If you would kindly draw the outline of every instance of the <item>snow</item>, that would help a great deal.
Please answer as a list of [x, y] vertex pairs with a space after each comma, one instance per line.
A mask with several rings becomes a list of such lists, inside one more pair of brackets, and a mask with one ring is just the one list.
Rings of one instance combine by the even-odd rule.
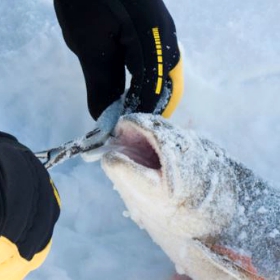
[[[208, 0], [165, 0], [176, 23], [179, 37], [185, 53], [184, 57], [186, 92], [183, 100], [171, 121], [185, 128], [191, 128], [203, 134], [224, 148], [232, 155], [279, 188], [280, 172], [280, 106], [280, 39], [279, 24], [280, 2], [275, 0], [220, 1]], [[44, 150], [80, 136], [95, 127], [87, 109], [84, 79], [77, 59], [66, 47], [57, 24], [51, 0], [1, 0], [0, 5], [0, 97], [0, 129], [13, 134], [34, 151]], [[151, 240], [147, 234], [122, 215], [126, 208], [101, 169], [99, 163], [85, 163], [79, 157], [52, 169], [51, 174], [60, 192], [63, 210], [55, 231], [52, 250], [47, 260], [41, 268], [26, 278], [30, 280], [40, 279], [53, 280], [87, 280], [91, 279], [104, 280], [152, 280], [156, 279], [169, 280], [175, 272], [174, 266], [156, 245]]]
[[275, 229], [270, 233], [269, 232], [269, 236], [272, 238], [276, 238], [275, 237], [280, 234], [279, 230]]
[[261, 206], [257, 211], [258, 213], [263, 214], [267, 213], [269, 211], [263, 206]]

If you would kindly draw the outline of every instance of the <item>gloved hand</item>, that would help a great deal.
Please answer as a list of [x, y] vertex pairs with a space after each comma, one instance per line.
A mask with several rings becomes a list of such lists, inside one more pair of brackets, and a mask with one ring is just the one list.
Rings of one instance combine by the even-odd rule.
[[8, 134], [0, 132], [0, 234], [0, 280], [5, 279], [22, 280], [30, 271], [35, 269], [41, 265], [49, 253], [54, 226], [58, 218], [60, 211], [60, 199], [57, 191], [47, 172], [43, 166], [30, 150], [18, 142], [16, 138]]
[[[109, 104], [124, 92], [126, 78], [125, 71], [125, 66], [132, 77], [126, 98], [126, 110], [130, 109], [130, 113], [134, 112], [153, 113], [161, 114], [165, 117], [169, 117], [173, 112], [179, 103], [183, 92], [183, 68], [177, 38], [175, 25], [170, 13], [162, 0], [135, 0], [131, 1], [123, 0], [114, 1], [110, 0], [98, 0], [94, 1], [84, 0], [77, 1], [73, 0], [64, 1], [60, 0], [53, 0], [58, 20], [62, 29], [65, 41], [69, 47], [79, 58], [84, 73], [87, 89], [88, 99], [88, 106], [91, 116], [96, 120]], [[172, 95], [169, 94], [168, 98], [162, 99], [164, 84], [169, 78], [172, 82]], [[102, 52], [98, 50], [102, 47]], [[158, 102], [162, 103], [157, 106]]]

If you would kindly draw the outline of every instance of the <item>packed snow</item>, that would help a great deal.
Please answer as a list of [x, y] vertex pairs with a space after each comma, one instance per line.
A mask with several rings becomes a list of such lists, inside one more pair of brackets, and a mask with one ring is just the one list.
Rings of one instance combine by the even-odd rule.
[[[275, 0], [220, 1], [208, 0], [166, 0], [165, 2], [174, 18], [184, 53], [185, 81], [186, 85], [184, 98], [171, 121], [184, 128], [192, 128], [218, 144], [261, 176], [279, 188], [280, 174], [280, 97], [279, 93], [280, 83], [280, 2]], [[65, 45], [55, 17], [52, 0], [1, 0], [0, 5], [0, 97], [0, 130], [11, 133], [34, 151], [38, 151], [55, 146], [82, 135], [94, 128], [94, 124], [87, 110], [85, 86], [82, 72], [77, 59]], [[41, 268], [28, 276], [28, 280], [42, 279], [49, 280], [141, 280], [170, 280], [175, 272], [174, 266], [157, 245], [153, 243], [145, 231], [139, 229], [131, 220], [121, 214], [126, 210], [123, 203], [98, 163], [86, 163], [80, 158], [76, 158], [52, 169], [51, 174], [60, 192], [62, 200], [62, 212], [54, 234], [52, 250], [47, 260]]]

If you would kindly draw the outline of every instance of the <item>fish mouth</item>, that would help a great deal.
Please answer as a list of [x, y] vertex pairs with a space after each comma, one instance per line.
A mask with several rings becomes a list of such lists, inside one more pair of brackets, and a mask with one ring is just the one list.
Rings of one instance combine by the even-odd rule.
[[115, 151], [124, 155], [137, 164], [147, 168], [156, 170], [161, 171], [162, 166], [159, 154], [157, 150], [156, 140], [151, 132], [147, 131], [133, 123], [125, 121], [116, 126], [114, 133], [114, 137], [110, 140], [110, 144], [116, 147]]

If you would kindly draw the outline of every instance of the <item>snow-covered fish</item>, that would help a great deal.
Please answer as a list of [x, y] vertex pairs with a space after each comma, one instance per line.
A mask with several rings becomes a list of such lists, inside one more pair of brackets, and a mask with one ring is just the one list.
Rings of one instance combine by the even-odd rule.
[[233, 160], [220, 148], [210, 141], [199, 137], [193, 131], [184, 131], [171, 125], [161, 117], [148, 114], [133, 114], [122, 117], [115, 129], [115, 138], [110, 144], [120, 147], [106, 153], [101, 160], [103, 168], [124, 201], [132, 219], [142, 228], [146, 229], [150, 236], [166, 253], [175, 264], [178, 272], [186, 274], [195, 280], [230, 280], [234, 279], [267, 280], [280, 280], [280, 194], [243, 165]]

